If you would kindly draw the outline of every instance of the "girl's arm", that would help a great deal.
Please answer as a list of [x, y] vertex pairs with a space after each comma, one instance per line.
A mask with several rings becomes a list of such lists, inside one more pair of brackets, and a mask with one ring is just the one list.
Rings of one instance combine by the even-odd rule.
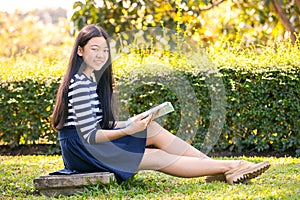
[[116, 124], [115, 128], [125, 128], [126, 126], [126, 121], [117, 121]]
[[119, 129], [110, 130], [98, 129], [96, 133], [95, 138], [96, 143], [104, 142], [114, 140], [127, 135], [131, 135], [141, 131], [145, 130], [148, 124], [152, 121], [153, 117], [152, 115], [147, 116], [149, 117], [144, 118], [144, 116], [141, 116], [129, 125], [128, 127]]
[[93, 113], [93, 108], [95, 104], [94, 100], [96, 96], [95, 90], [90, 94], [90, 90], [93, 86], [89, 80], [84, 76], [80, 76], [78, 75], [74, 81], [70, 84], [68, 93], [69, 101], [72, 106], [75, 115], [77, 119], [77, 123], [76, 127], [79, 132], [82, 136], [85, 142], [91, 144], [109, 141], [128, 135], [131, 135], [138, 132], [145, 130], [145, 129], [152, 119], [152, 115], [147, 116], [149, 117], [143, 118], [146, 116], [141, 116], [133, 122], [127, 127], [122, 129], [111, 130], [107, 130], [101, 129], [97, 121], [96, 117]]

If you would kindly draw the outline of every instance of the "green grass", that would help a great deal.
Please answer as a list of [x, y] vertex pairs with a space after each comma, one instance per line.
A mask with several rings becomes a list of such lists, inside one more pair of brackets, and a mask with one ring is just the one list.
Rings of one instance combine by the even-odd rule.
[[[140, 172], [132, 179], [121, 185], [114, 184], [93, 186], [86, 189], [82, 195], [75, 195], [68, 197], [62, 196], [57, 199], [300, 199], [300, 158], [284, 157], [286, 158], [264, 157], [239, 157], [248, 161], [259, 162], [263, 160], [268, 160], [272, 166], [266, 173], [247, 184], [243, 184], [229, 185], [225, 183], [205, 183], [203, 178], [197, 178], [187, 179], [174, 177], [157, 172], [149, 171]], [[49, 199], [38, 194], [33, 184], [33, 179], [51, 172], [62, 168], [63, 164], [60, 156], [1, 156], [0, 175], [0, 199]], [[220, 158], [223, 159], [238, 159], [236, 158]]]

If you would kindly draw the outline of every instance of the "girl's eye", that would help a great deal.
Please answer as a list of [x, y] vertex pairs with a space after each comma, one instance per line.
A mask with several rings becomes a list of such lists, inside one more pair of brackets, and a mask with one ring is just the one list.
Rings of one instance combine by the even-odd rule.
[[97, 48], [91, 48], [92, 51], [99, 51], [99, 49]]

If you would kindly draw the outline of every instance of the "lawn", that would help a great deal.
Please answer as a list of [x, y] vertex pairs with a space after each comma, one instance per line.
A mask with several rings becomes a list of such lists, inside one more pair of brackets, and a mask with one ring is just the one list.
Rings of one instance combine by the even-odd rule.
[[[264, 160], [268, 160], [272, 166], [266, 173], [247, 184], [241, 184], [229, 185], [225, 183], [205, 183], [203, 178], [197, 178], [189, 179], [172, 177], [158, 172], [148, 171], [139, 172], [133, 179], [121, 185], [114, 184], [93, 186], [86, 189], [82, 195], [75, 195], [68, 197], [62, 196], [57, 199], [300, 199], [300, 158], [284, 157], [280, 158], [270, 157], [237, 157], [233, 158], [223, 157], [220, 159], [244, 159], [249, 161], [258, 162]], [[63, 164], [60, 156], [0, 156], [1, 161], [0, 170], [0, 199], [48, 199], [38, 194], [33, 185], [33, 179], [51, 172], [62, 168]]]

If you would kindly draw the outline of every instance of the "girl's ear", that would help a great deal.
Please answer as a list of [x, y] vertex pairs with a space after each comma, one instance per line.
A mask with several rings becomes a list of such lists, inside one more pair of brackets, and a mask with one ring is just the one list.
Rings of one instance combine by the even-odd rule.
[[78, 47], [78, 51], [77, 52], [78, 56], [82, 56], [83, 54], [83, 48], [79, 46]]

